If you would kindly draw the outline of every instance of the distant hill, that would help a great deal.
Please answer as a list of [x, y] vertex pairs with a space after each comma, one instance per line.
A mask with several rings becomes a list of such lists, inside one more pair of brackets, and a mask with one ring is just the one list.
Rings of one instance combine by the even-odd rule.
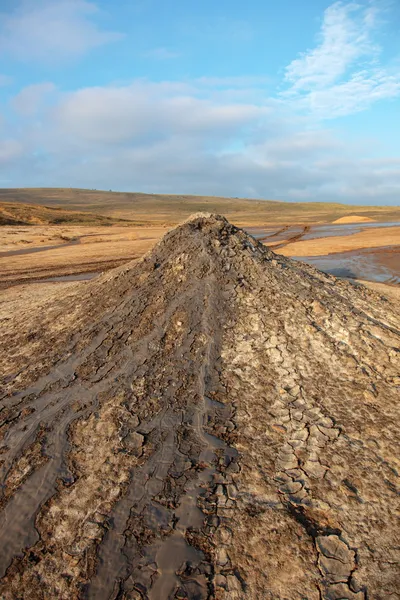
[[[171, 195], [117, 192], [67, 188], [23, 188], [19, 189], [0, 189], [0, 201], [6, 202], [41, 205], [51, 208], [59, 208], [83, 211], [115, 218], [124, 218], [147, 224], [154, 223], [177, 224], [195, 212], [203, 211], [224, 214], [237, 225], [252, 225], [270, 223], [301, 223], [332, 222], [343, 217], [354, 215], [355, 206], [336, 203], [296, 203], [267, 200], [262, 200], [186, 195]], [[357, 215], [377, 221], [400, 221], [400, 207], [357, 206]]]
[[111, 225], [124, 222], [122, 219], [117, 219], [88, 212], [80, 212], [64, 209], [60, 207], [50, 207], [31, 204], [20, 203], [18, 200], [13, 202], [0, 202], [0, 225], [58, 225], [62, 224], [75, 225]]

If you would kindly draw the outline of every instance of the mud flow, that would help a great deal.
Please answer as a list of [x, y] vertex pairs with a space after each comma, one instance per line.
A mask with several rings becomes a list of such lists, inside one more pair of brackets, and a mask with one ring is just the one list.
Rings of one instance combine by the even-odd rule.
[[350, 278], [394, 285], [400, 285], [400, 246], [391, 246], [393, 247], [373, 248], [363, 249], [321, 256], [301, 257], [293, 257], [294, 259], [306, 262], [325, 272], [339, 277]]
[[[333, 252], [329, 254], [323, 254], [316, 256], [292, 256], [293, 259], [305, 262], [329, 274], [350, 279], [356, 279], [394, 285], [400, 284], [400, 269], [399, 246], [381, 246], [374, 248], [363, 248], [340, 252]], [[267, 245], [271, 244], [274, 250], [278, 252], [280, 248], [286, 247], [295, 242], [334, 237], [340, 237], [352, 235], [370, 230], [383, 230], [399, 225], [395, 222], [379, 223], [378, 222], [334, 225], [289, 226], [273, 229], [252, 227], [247, 230], [257, 239]]]
[[86, 273], [79, 273], [70, 275], [60, 276], [49, 277], [41, 279], [36, 281], [32, 279], [32, 283], [45, 283], [54, 282], [59, 283], [57, 282], [80, 281], [87, 281], [92, 279], [100, 275], [100, 272], [90, 272]]
[[0, 416], [0, 599], [151, 600], [175, 599], [212, 600], [301, 600], [357, 600], [398, 598], [398, 552], [396, 511], [400, 449], [398, 423], [400, 320], [397, 306], [373, 292], [278, 255], [219, 216], [199, 214], [166, 235], [144, 258], [82, 283], [69, 284], [57, 290], [36, 310], [15, 312], [4, 320], [0, 337], [1, 393]]

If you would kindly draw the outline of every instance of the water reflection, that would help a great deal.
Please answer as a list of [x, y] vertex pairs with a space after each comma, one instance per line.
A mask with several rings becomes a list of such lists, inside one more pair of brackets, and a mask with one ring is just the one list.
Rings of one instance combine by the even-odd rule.
[[400, 246], [388, 246], [390, 247], [361, 249], [321, 256], [297, 257], [292, 258], [312, 265], [324, 272], [340, 277], [359, 279], [376, 282], [399, 285], [400, 283]]
[[[361, 249], [318, 256], [305, 256], [292, 258], [312, 265], [322, 271], [340, 277], [400, 285], [400, 246], [390, 246], [385, 247]], [[307, 226], [293, 225], [269, 227], [252, 227], [245, 229], [254, 237], [262, 241], [267, 245], [271, 242], [271, 248], [279, 253], [279, 248], [286, 245], [285, 241], [303, 241], [321, 238], [344, 236], [356, 234], [368, 229], [400, 226], [400, 222], [370, 222], [368, 223], [334, 224], [326, 224]]]

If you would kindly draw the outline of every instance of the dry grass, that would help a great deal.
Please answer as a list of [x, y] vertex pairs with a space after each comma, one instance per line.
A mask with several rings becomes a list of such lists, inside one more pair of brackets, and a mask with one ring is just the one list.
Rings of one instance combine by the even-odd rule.
[[116, 219], [88, 212], [81, 212], [69, 210], [59, 207], [52, 207], [21, 203], [17, 200], [12, 202], [0, 202], [0, 225], [58, 225], [62, 224], [77, 225], [85, 224], [86, 225], [108, 226], [123, 222], [121, 219]]
[[[134, 220], [138, 224], [158, 224], [175, 225], [193, 213], [201, 211], [224, 214], [230, 221], [237, 225], [253, 225], [306, 223], [332, 222], [340, 218], [354, 215], [354, 206], [335, 203], [295, 203], [261, 200], [186, 195], [173, 195], [108, 192], [104, 191], [61, 188], [54, 189], [48, 188], [32, 189], [25, 188], [21, 189], [0, 189], [0, 200], [14, 203], [27, 203], [71, 210], [77, 210], [119, 218]], [[387, 207], [357, 206], [357, 216], [379, 221], [400, 221], [400, 207]]]

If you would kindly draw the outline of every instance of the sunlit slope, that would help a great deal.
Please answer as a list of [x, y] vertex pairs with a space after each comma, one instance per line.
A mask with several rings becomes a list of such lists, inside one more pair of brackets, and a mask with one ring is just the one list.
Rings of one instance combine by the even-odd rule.
[[96, 226], [119, 224], [123, 222], [121, 219], [116, 219], [91, 212], [83, 212], [75, 210], [68, 210], [60, 207], [52, 206], [43, 206], [35, 204], [25, 204], [16, 199], [8, 202], [0, 202], [0, 225], [98, 225]]

